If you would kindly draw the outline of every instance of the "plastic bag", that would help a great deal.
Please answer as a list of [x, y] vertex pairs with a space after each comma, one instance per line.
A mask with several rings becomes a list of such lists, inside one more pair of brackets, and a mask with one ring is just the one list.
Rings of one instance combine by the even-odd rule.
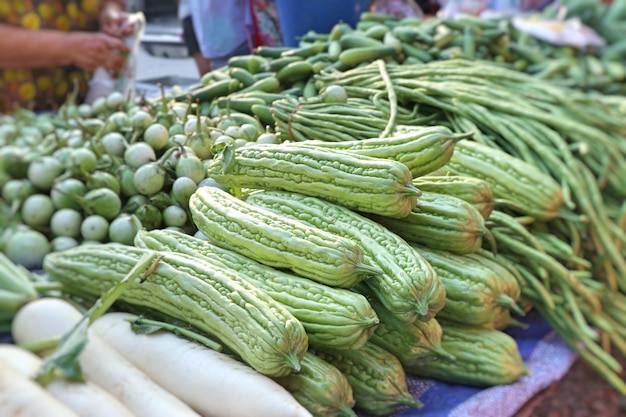
[[545, 19], [540, 17], [528, 16], [517, 16], [512, 18], [512, 24], [519, 31], [528, 33], [536, 38], [555, 45], [568, 45], [583, 50], [590, 47], [600, 47], [605, 46], [606, 42], [600, 35], [591, 28], [583, 24], [579, 18], [572, 18], [564, 20], [558, 19]]
[[125, 42], [129, 50], [125, 65], [123, 69], [116, 78], [110, 72], [105, 69], [100, 67], [95, 70], [89, 83], [89, 88], [85, 99], [85, 103], [90, 104], [100, 97], [104, 97], [115, 91], [122, 93], [129, 101], [135, 98], [135, 91], [137, 60], [138, 51], [146, 26], [146, 20], [143, 12], [137, 12], [129, 15], [127, 24], [133, 26], [134, 32], [125, 38]]
[[552, 0], [441, 0], [438, 15], [445, 17], [454, 17], [465, 14], [487, 17], [494, 16], [508, 16], [517, 15], [526, 12], [540, 10], [549, 4]]
[[373, 12], [393, 15], [399, 18], [410, 17], [419, 17], [425, 15], [418, 3], [412, 0], [373, 0], [370, 7]]

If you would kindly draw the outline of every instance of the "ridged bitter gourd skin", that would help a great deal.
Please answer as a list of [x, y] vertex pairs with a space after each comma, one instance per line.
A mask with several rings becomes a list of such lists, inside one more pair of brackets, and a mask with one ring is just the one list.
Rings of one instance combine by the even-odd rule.
[[431, 173], [446, 164], [452, 157], [456, 142], [469, 135], [466, 134], [456, 134], [444, 126], [402, 126], [389, 137], [364, 139], [349, 141], [340, 141], [336, 142], [316, 140], [311, 140], [300, 142], [290, 143], [289, 146], [310, 146], [347, 151], [367, 156], [393, 160], [403, 163], [410, 171], [414, 178]]
[[135, 246], [156, 250], [182, 253], [198, 258], [205, 259], [215, 267], [239, 272], [242, 277], [283, 305], [301, 322], [307, 333], [310, 346], [331, 347], [335, 349], [355, 349], [364, 345], [376, 328], [379, 321], [377, 316], [366, 297], [353, 291], [346, 289], [332, 287], [261, 264], [254, 260], [230, 250], [222, 248], [200, 238], [174, 230], [156, 229], [149, 231], [143, 230], [138, 232], [135, 238]]
[[[260, 373], [270, 376], [286, 375], [299, 370], [301, 360], [308, 348], [308, 339], [302, 324], [284, 307], [243, 279], [233, 279], [205, 262], [180, 254], [157, 252], [160, 257], [156, 266], [145, 280], [138, 279], [125, 288], [118, 300], [143, 312], [156, 311], [160, 314], [189, 325], [208, 335], [216, 337]], [[156, 251], [126, 245], [109, 243], [100, 245], [82, 245], [60, 252], [51, 253], [44, 260], [43, 268], [54, 280], [63, 284], [65, 289], [78, 295], [99, 296], [121, 281], [145, 254]]]
[[422, 191], [451, 195], [472, 204], [481, 214], [486, 221], [493, 210], [494, 197], [491, 187], [487, 181], [479, 178], [461, 175], [427, 175], [413, 179], [413, 183]]
[[406, 216], [416, 204], [420, 192], [412, 183], [412, 175], [408, 168], [398, 161], [367, 156], [345, 151], [312, 147], [292, 147], [282, 144], [255, 144], [237, 148], [230, 160], [226, 160], [226, 153], [222, 152], [222, 157], [216, 157], [208, 166], [206, 175], [225, 187], [232, 187], [270, 190], [277, 189], [297, 192], [330, 200], [356, 210], [396, 218]]
[[287, 268], [300, 275], [330, 286], [349, 288], [369, 276], [381, 274], [378, 269], [368, 264], [360, 247], [354, 242], [344, 238], [307, 225], [245, 202], [218, 188], [212, 187], [200, 187], [190, 196], [189, 205], [192, 219], [197, 227], [209, 241], [219, 246], [232, 250], [266, 265], [278, 268]]
[[415, 208], [405, 218], [397, 219], [374, 215], [367, 215], [411, 243], [417, 243], [435, 249], [447, 250], [459, 254], [474, 252], [482, 247], [484, 237], [489, 237], [489, 231], [481, 214], [474, 206], [459, 198], [449, 195], [423, 191]]
[[353, 410], [355, 402], [352, 388], [346, 376], [333, 365], [309, 351], [302, 358], [302, 368], [300, 372], [281, 377], [273, 378], [296, 398], [295, 399], [309, 411], [315, 417], [358, 417]]
[[250, 194], [246, 199], [250, 204], [261, 207], [354, 241], [361, 247], [368, 262], [381, 270], [382, 274], [364, 282], [382, 303], [400, 319], [409, 323], [416, 320], [428, 321], [443, 308], [445, 297], [445, 289], [430, 264], [405, 241], [397, 235], [378, 223], [341, 205], [314, 197], [286, 191], [258, 191]]
[[441, 323], [443, 333], [441, 342], [444, 349], [454, 355], [454, 361], [443, 358], [420, 365], [412, 366], [405, 366], [405, 371], [410, 374], [436, 379], [447, 382], [479, 387], [485, 387], [513, 383], [529, 373], [520, 354], [517, 343], [510, 335], [499, 330], [471, 327]]
[[451, 159], [441, 170], [442, 174], [465, 175], [483, 179], [490, 184], [495, 200], [496, 207], [501, 206], [509, 207], [525, 215], [544, 221], [556, 218], [565, 201], [562, 189], [555, 179], [535, 166], [498, 149], [469, 140], [462, 140], [457, 143]]
[[[377, 313], [380, 323], [369, 341], [383, 348], [393, 354], [404, 366], [426, 363], [443, 357], [452, 358], [451, 354], [447, 352], [441, 347], [442, 329], [437, 319], [433, 318], [426, 322], [418, 321], [408, 324], [400, 320], [390, 311], [375, 299], [370, 299], [370, 303]], [[367, 294], [368, 289], [362, 289], [363, 285], [361, 282], [356, 288]]]
[[313, 353], [337, 367], [347, 378], [351, 385], [356, 403], [355, 408], [369, 414], [380, 416], [392, 414], [399, 406], [408, 406], [414, 408], [420, 408], [424, 405], [409, 392], [405, 373], [401, 363], [395, 356], [381, 347], [371, 343], [367, 343], [362, 348], [349, 350], [313, 349]]
[[444, 307], [438, 314], [438, 318], [467, 325], [478, 326], [494, 327], [504, 311], [517, 308], [515, 303], [521, 295], [521, 290], [517, 279], [501, 265], [481, 254], [482, 250], [475, 253], [460, 255], [446, 251], [430, 249], [422, 245], [412, 245], [436, 270], [446, 289], [446, 299]]

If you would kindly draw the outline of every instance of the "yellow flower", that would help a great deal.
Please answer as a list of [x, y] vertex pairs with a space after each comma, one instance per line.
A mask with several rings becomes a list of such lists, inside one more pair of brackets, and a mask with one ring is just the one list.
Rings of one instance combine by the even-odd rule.
[[8, 0], [0, 0], [0, 17], [5, 17], [9, 15], [11, 11], [11, 7]]
[[26, 70], [18, 69], [20, 70], [15, 70], [14, 74], [15, 80], [16, 80], [20, 83], [22, 83], [27, 80], [27, 75]]
[[7, 83], [11, 83], [14, 79], [15, 81], [15, 71], [10, 69], [6, 69], [3, 71], [2, 78], [2, 79], [6, 81]]
[[66, 96], [68, 92], [68, 85], [67, 81], [64, 80], [57, 84], [55, 91], [56, 96], [60, 98], [62, 98]]
[[21, 85], [20, 86], [18, 92], [19, 90], [19, 96], [22, 100], [26, 101], [30, 101], [34, 99], [36, 94], [36, 89], [34, 85], [35, 84], [28, 82], [30, 83], [25, 83]]
[[51, 19], [54, 15], [54, 11], [51, 5], [46, 3], [41, 3], [37, 6], [37, 10], [41, 19], [46, 20]]
[[26, 12], [26, 9], [23, 1], [21, 0], [14, 0], [13, 3], [13, 11], [17, 13], [18, 14], [22, 14]]
[[36, 30], [40, 28], [40, 24], [41, 24], [39, 16], [37, 14], [33, 12], [29, 12], [22, 16], [21, 23], [24, 28]]
[[77, 28], [82, 29], [86, 28], [87, 26], [87, 19], [85, 15], [83, 14], [79, 14], [75, 20], [76, 22]]
[[66, 11], [67, 15], [70, 19], [76, 19], [80, 12], [76, 3], [68, 3], [66, 7]]
[[98, 13], [99, 9], [99, 0], [81, 0], [81, 8], [87, 13], [93, 14], [94, 13]]
[[67, 16], [58, 16], [55, 20], [55, 27], [60, 30], [67, 31], [71, 28], [70, 22]]
[[41, 75], [36, 78], [36, 85], [39, 90], [44, 91], [45, 91], [50, 89], [52, 85], [52, 81], [50, 77], [46, 75]]

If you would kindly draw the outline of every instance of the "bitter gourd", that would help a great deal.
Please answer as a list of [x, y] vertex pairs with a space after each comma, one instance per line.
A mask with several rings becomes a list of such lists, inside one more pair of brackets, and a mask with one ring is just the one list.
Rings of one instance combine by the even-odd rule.
[[351, 152], [372, 157], [394, 160], [403, 163], [410, 171], [414, 179], [430, 173], [445, 165], [452, 157], [456, 142], [471, 135], [469, 134], [455, 134], [448, 128], [444, 126], [399, 126], [391, 136], [382, 138], [374, 138], [336, 142], [316, 140], [309, 140], [301, 142], [292, 143], [288, 146], [311, 146]]
[[155, 250], [183, 253], [198, 258], [205, 259], [215, 267], [239, 272], [242, 277], [283, 305], [301, 322], [307, 333], [310, 345], [320, 347], [331, 347], [335, 349], [355, 349], [364, 345], [374, 331], [379, 322], [378, 317], [366, 298], [362, 295], [350, 290], [332, 287], [264, 265], [252, 259], [227, 249], [222, 248], [202, 239], [179, 231], [164, 229], [155, 229], [150, 231], [140, 230], [135, 237], [135, 245]]
[[459, 198], [449, 195], [423, 191], [416, 207], [404, 218], [396, 219], [375, 215], [367, 215], [377, 221], [410, 242], [420, 244], [435, 249], [447, 250], [459, 254], [474, 252], [482, 247], [484, 237], [493, 240], [483, 217], [474, 206]]
[[543, 172], [537, 167], [505, 152], [480, 143], [469, 140], [462, 140], [456, 143], [455, 150], [449, 162], [439, 171], [446, 174], [471, 176], [485, 180], [490, 184], [495, 200], [496, 207], [500, 206], [509, 207], [525, 215], [544, 221], [556, 218], [564, 204], [564, 196], [561, 188], [554, 178]]
[[278, 189], [297, 192], [326, 199], [356, 210], [396, 218], [406, 216], [416, 204], [420, 192], [412, 183], [412, 174], [405, 165], [397, 161], [367, 156], [345, 151], [312, 147], [292, 147], [281, 144], [257, 144], [240, 147], [231, 152], [224, 151], [208, 164], [207, 175], [223, 186], [230, 187], [261, 189]]
[[246, 199], [247, 203], [274, 211], [274, 212], [357, 242], [364, 252], [365, 257], [371, 265], [378, 267], [383, 273], [375, 279], [370, 279], [365, 282], [382, 303], [403, 321], [411, 322], [417, 319], [427, 321], [436, 315], [443, 306], [445, 298], [445, 290], [431, 265], [404, 240], [380, 224], [338, 204], [317, 198], [286, 191], [262, 191], [251, 193]]
[[272, 267], [287, 268], [300, 275], [330, 286], [349, 288], [369, 276], [379, 275], [381, 271], [377, 268], [368, 264], [363, 255], [363, 251], [355, 242], [294, 220], [248, 203], [231, 195], [227, 192], [215, 187], [200, 187], [189, 198], [189, 207], [193, 221], [208, 240], [219, 246], [235, 251]]
[[280, 377], [274, 378], [277, 382], [290, 392], [298, 402], [302, 405], [315, 417], [354, 417], [358, 415], [354, 412], [355, 400], [352, 388], [346, 376], [333, 365], [309, 351], [302, 358], [302, 368], [300, 372]]
[[452, 353], [455, 359], [451, 360], [444, 358], [413, 366], [405, 366], [405, 371], [409, 374], [432, 378], [447, 382], [480, 387], [486, 387], [511, 383], [530, 373], [523, 361], [516, 341], [509, 335], [499, 330], [471, 327], [441, 323], [443, 333], [441, 343], [444, 349]]
[[493, 203], [494, 199], [491, 187], [487, 181], [479, 178], [461, 175], [426, 175], [420, 177], [414, 178], [413, 183], [422, 191], [451, 195], [461, 199], [473, 205], [481, 214], [486, 221], [493, 210]]
[[[380, 320], [379, 325], [369, 341], [385, 349], [398, 358], [403, 365], [410, 365], [424, 363], [444, 357], [452, 359], [452, 355], [441, 347], [442, 328], [435, 317], [426, 322], [418, 321], [408, 324], [399, 320], [395, 315], [374, 298], [369, 299]], [[363, 284], [358, 284], [357, 289], [368, 295], [368, 290], [363, 288]]]
[[313, 349], [313, 353], [337, 367], [347, 378], [352, 388], [355, 401], [355, 408], [370, 414], [379, 416], [391, 414], [400, 406], [408, 406], [414, 408], [420, 408], [424, 405], [409, 392], [405, 373], [401, 363], [395, 356], [381, 347], [371, 343], [366, 343], [362, 348], [349, 350]]
[[433, 266], [446, 288], [446, 299], [444, 307], [438, 314], [438, 318], [468, 325], [494, 327], [501, 315], [502, 311], [511, 310], [524, 314], [516, 304], [521, 294], [519, 283], [513, 275], [499, 264], [478, 253], [460, 255], [445, 251], [428, 248], [423, 245], [412, 244], [414, 248]]
[[[182, 254], [157, 252], [160, 258], [156, 266], [145, 279], [138, 279], [125, 288], [118, 300], [134, 307], [140, 311], [155, 311], [179, 321], [217, 338], [258, 372], [270, 376], [286, 375], [300, 369], [300, 362], [308, 348], [308, 339], [302, 324], [284, 307], [243, 279], [236, 279], [213, 268], [207, 263]], [[113, 243], [97, 245], [81, 245], [59, 252], [50, 253], [44, 260], [43, 269], [52, 279], [63, 284], [66, 291], [80, 295], [99, 296], [123, 279], [144, 254], [154, 252], [147, 249]]]

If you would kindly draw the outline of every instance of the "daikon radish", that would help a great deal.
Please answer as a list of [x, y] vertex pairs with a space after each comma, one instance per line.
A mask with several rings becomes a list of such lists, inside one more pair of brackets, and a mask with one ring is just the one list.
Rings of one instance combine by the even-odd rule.
[[[62, 403], [82, 417], [135, 417], [122, 403], [102, 388], [89, 381], [83, 382], [75, 382], [62, 379], [54, 379], [43, 388]], [[15, 345], [9, 344], [0, 344], [0, 359], [4, 359], [10, 366], [24, 376], [34, 380], [41, 366], [42, 359], [34, 353]]]
[[[200, 417], [197, 413], [181, 400], [156, 383], [98, 336], [95, 331], [89, 328], [88, 341], [79, 357], [79, 363], [85, 379], [98, 385], [115, 397], [137, 416], [164, 417]], [[64, 335], [81, 320], [82, 314], [73, 306], [64, 300], [52, 298], [40, 298], [27, 304], [18, 311], [12, 322], [12, 336], [17, 344], [26, 344]]]
[[0, 358], [0, 416], [5, 417], [80, 417], [76, 413], [56, 399], [39, 384], [20, 373], [12, 367], [4, 360]]
[[206, 417], [311, 417], [310, 412], [298, 403], [291, 394], [273, 380], [255, 371], [243, 363], [223, 353], [215, 351], [190, 340], [181, 338], [170, 332], [162, 331], [150, 334], [138, 334], [133, 331], [127, 319], [136, 319], [137, 316], [126, 313], [107, 313], [100, 317], [92, 324], [92, 328], [115, 349], [157, 382], [186, 402]]

